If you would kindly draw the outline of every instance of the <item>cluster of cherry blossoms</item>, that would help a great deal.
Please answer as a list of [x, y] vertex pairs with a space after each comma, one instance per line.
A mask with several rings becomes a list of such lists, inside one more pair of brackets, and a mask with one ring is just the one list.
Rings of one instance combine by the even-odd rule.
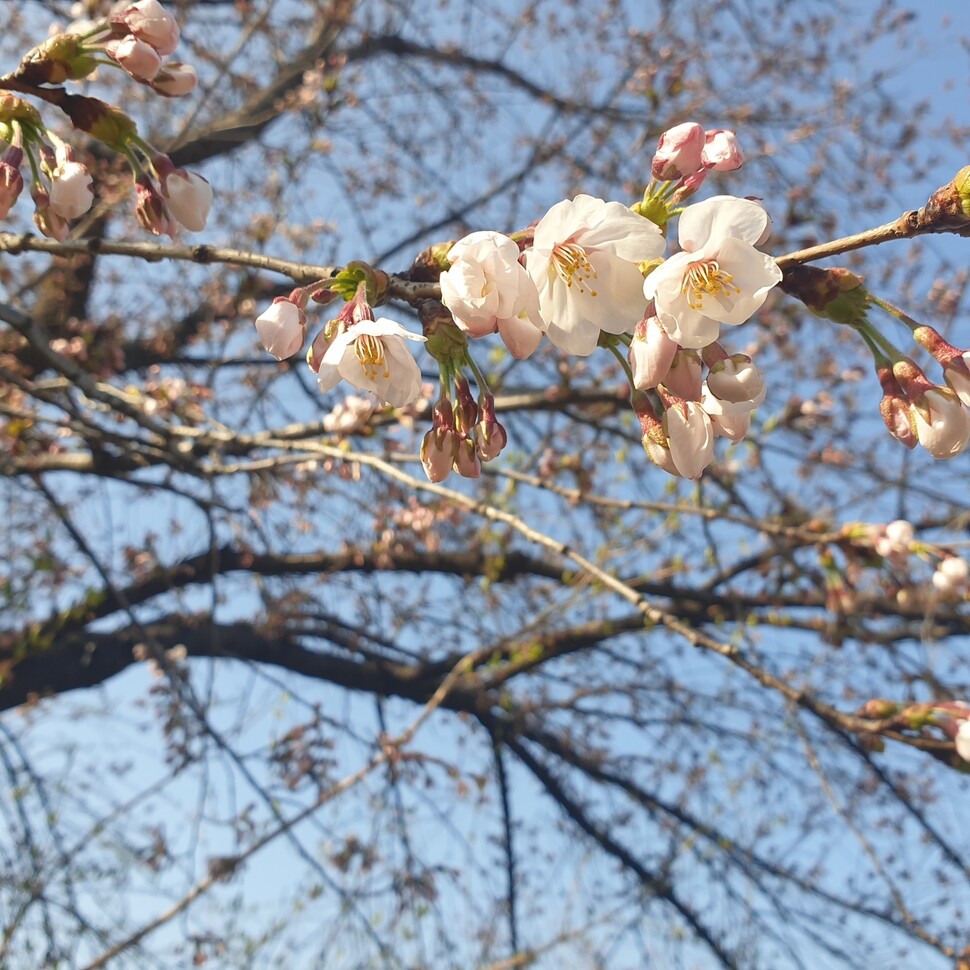
[[[545, 339], [562, 354], [585, 357], [602, 347], [615, 356], [626, 372], [646, 454], [656, 465], [675, 476], [696, 480], [713, 460], [716, 436], [739, 442], [748, 433], [753, 412], [767, 395], [764, 376], [749, 356], [729, 352], [720, 342], [722, 328], [742, 325], [762, 307], [770, 291], [778, 285], [821, 317], [855, 328], [872, 354], [884, 395], [879, 409], [890, 432], [910, 448], [919, 443], [935, 458], [950, 458], [970, 442], [970, 355], [870, 293], [854, 273], [793, 263], [783, 273], [776, 260], [761, 251], [770, 233], [770, 216], [756, 199], [720, 195], [683, 207], [713, 170], [732, 171], [744, 162], [734, 133], [687, 122], [663, 133], [651, 164], [652, 178], [639, 202], [631, 206], [582, 194], [559, 202], [534, 224], [510, 236], [494, 231], [476, 231], [453, 243], [430, 248], [415, 264], [422, 275], [406, 279], [437, 282], [440, 299], [404, 297], [418, 309], [424, 332], [416, 335], [388, 318], [375, 318], [371, 307], [387, 300], [390, 278], [360, 263], [280, 299], [256, 321], [262, 345], [281, 360], [298, 352], [305, 342], [306, 305], [342, 296], [348, 303], [314, 340], [308, 358], [323, 391], [344, 380], [398, 408], [413, 401], [423, 387], [411, 344], [422, 343], [439, 366], [440, 391], [421, 453], [427, 475], [438, 482], [453, 470], [472, 477], [508, 443], [487, 384], [469, 351], [469, 342], [497, 333], [513, 358], [528, 359]], [[914, 216], [929, 231], [970, 228], [970, 166]], [[936, 384], [872, 324], [868, 314], [875, 305], [909, 326], [913, 336], [942, 365], [945, 384]], [[667, 255], [667, 229], [677, 217], [677, 248]]]
[[[280, 359], [296, 354], [304, 344], [308, 300], [323, 302], [339, 292], [351, 300], [314, 341], [307, 359], [324, 391], [342, 379], [399, 407], [415, 399], [421, 388], [420, 373], [406, 342], [423, 343], [438, 363], [442, 390], [432, 410], [433, 426], [423, 441], [422, 458], [428, 477], [438, 482], [453, 470], [476, 478], [482, 462], [498, 456], [508, 440], [495, 415], [494, 400], [468, 349], [468, 341], [497, 333], [513, 356], [523, 360], [535, 352], [544, 338], [565, 355], [586, 356], [605, 346], [626, 369], [647, 455], [668, 473], [696, 479], [713, 458], [713, 439], [718, 433], [736, 442], [746, 434], [751, 413], [765, 397], [764, 377], [748, 357], [727, 352], [718, 341], [722, 326], [738, 326], [756, 312], [783, 275], [772, 259], [757, 249], [769, 235], [770, 219], [761, 205], [750, 200], [721, 195], [682, 209], [678, 204], [698, 189], [708, 171], [736, 169], [744, 160], [733, 133], [688, 123], [666, 133], [661, 140], [643, 200], [632, 207], [582, 194], [556, 204], [530, 228], [510, 236], [492, 231], [474, 232], [455, 243], [433, 250], [442, 299], [418, 306], [425, 330], [421, 336], [386, 318], [374, 318], [363, 283], [351, 291], [348, 280], [324, 280], [279, 299], [255, 321], [263, 346]], [[665, 260], [667, 223], [679, 215], [679, 251]], [[479, 391], [473, 396], [466, 367]]]
[[[193, 232], [204, 229], [212, 201], [212, 189], [203, 177], [176, 167], [167, 156], [155, 150], [138, 135], [136, 124], [123, 112], [95, 98], [65, 92], [56, 86], [90, 77], [101, 66], [120, 68], [126, 75], [165, 97], [188, 95], [198, 82], [193, 68], [177, 62], [164, 63], [163, 59], [174, 52], [181, 34], [176, 19], [156, 0], [117, 3], [108, 18], [76, 21], [28, 53], [12, 76], [19, 92], [58, 90], [62, 96], [55, 101], [76, 127], [126, 156], [133, 169], [136, 193], [136, 215], [140, 224], [152, 233], [174, 236], [179, 225]], [[28, 161], [35, 224], [43, 234], [62, 242], [70, 232], [70, 224], [88, 211], [94, 202], [93, 180], [70, 146], [46, 127], [39, 112], [24, 97], [0, 92], [0, 219], [8, 214], [25, 187], [21, 164]]]

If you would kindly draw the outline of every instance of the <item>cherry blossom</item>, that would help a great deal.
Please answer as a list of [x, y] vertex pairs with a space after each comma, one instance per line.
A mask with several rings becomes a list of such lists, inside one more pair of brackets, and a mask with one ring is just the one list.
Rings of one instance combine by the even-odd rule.
[[721, 324], [740, 325], [761, 307], [769, 291], [782, 279], [782, 273], [772, 258], [755, 249], [754, 245], [762, 239], [768, 225], [768, 215], [762, 207], [753, 201], [726, 196], [717, 196], [687, 208], [680, 217], [678, 231], [682, 251], [669, 258], [646, 278], [644, 289], [646, 297], [655, 301], [657, 316], [670, 337], [684, 347], [702, 348], [717, 340]]
[[949, 459], [959, 454], [966, 448], [970, 435], [970, 414], [953, 391], [940, 387], [933, 387], [912, 402], [911, 413], [919, 443], [936, 459]]
[[88, 211], [93, 203], [94, 195], [92, 188], [93, 181], [86, 168], [78, 162], [65, 160], [60, 162], [53, 172], [49, 200], [51, 210], [60, 218], [69, 221], [76, 219]]
[[451, 312], [458, 326], [472, 337], [480, 337], [497, 331], [514, 357], [523, 359], [531, 355], [539, 345], [545, 326], [539, 313], [539, 297], [534, 283], [519, 261], [519, 247], [512, 239], [497, 232], [482, 231], [473, 233], [458, 241], [447, 254], [452, 266], [440, 276], [442, 300]]
[[156, 0], [139, 0], [114, 15], [112, 19], [117, 24], [126, 29], [137, 38], [153, 47], [161, 55], [168, 55], [174, 52], [178, 44], [180, 36], [179, 26], [173, 15]]
[[421, 375], [415, 359], [407, 348], [405, 340], [424, 342], [426, 337], [411, 333], [398, 323], [386, 318], [365, 319], [337, 335], [330, 344], [322, 358], [317, 375], [321, 390], [326, 391], [335, 387], [342, 378], [359, 389], [372, 391], [391, 406], [402, 407], [415, 399], [421, 391]]
[[721, 129], [713, 129], [705, 132], [705, 144], [702, 151], [702, 161], [703, 165], [716, 171], [732, 171], [740, 168], [744, 161], [744, 155], [738, 144], [735, 132]]
[[547, 336], [561, 351], [585, 357], [595, 350], [601, 330], [613, 334], [629, 332], [643, 316], [642, 275], [636, 264], [658, 258], [664, 250], [663, 237], [657, 225], [634, 213], [618, 202], [609, 202], [586, 195], [578, 195], [575, 199], [562, 201], [553, 206], [535, 227], [533, 247], [526, 252], [527, 269], [538, 290], [540, 315], [548, 326]]
[[255, 324], [262, 345], [271, 354], [281, 360], [293, 356], [303, 347], [306, 319], [304, 311], [287, 297], [278, 297], [269, 308], [256, 319]]
[[720, 403], [720, 413], [742, 413], [752, 410], [762, 403], [766, 395], [767, 388], [762, 373], [747, 355], [737, 354], [718, 361], [711, 366], [707, 381], [707, 385], [711, 396]]
[[149, 44], [131, 35], [120, 40], [112, 41], [105, 45], [106, 52], [135, 80], [147, 82], [151, 81], [157, 76], [162, 65], [161, 57], [156, 49]]
[[705, 144], [705, 131], [699, 124], [689, 122], [672, 127], [662, 134], [652, 161], [651, 171], [653, 178], [662, 181], [674, 180], [694, 175], [702, 166], [702, 154]]
[[187, 231], [196, 232], [204, 230], [212, 203], [213, 195], [211, 186], [207, 180], [198, 174], [180, 169], [174, 169], [162, 178], [162, 192], [173, 216]]
[[698, 403], [691, 401], [672, 402], [663, 414], [663, 427], [668, 439], [671, 462], [679, 476], [689, 479], [697, 479], [713, 459], [713, 428], [711, 419]]
[[653, 314], [638, 322], [630, 344], [628, 357], [633, 375], [633, 387], [644, 390], [655, 387], [666, 378], [678, 348], [677, 344], [669, 338]]

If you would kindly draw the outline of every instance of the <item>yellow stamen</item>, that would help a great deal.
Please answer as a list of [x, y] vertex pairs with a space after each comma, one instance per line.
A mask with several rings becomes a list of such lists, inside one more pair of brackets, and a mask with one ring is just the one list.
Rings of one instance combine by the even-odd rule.
[[702, 310], [705, 293], [716, 297], [722, 295], [729, 297], [731, 293], [740, 294], [740, 288], [733, 284], [733, 275], [721, 270], [717, 259], [708, 259], [695, 262], [689, 264], [683, 278], [681, 290], [687, 297], [688, 306], [694, 310]]
[[553, 248], [551, 260], [557, 274], [566, 284], [570, 289], [575, 282], [580, 293], [588, 292], [590, 296], [597, 297], [597, 291], [588, 286], [588, 281], [598, 279], [598, 274], [591, 264], [584, 248], [576, 243], [559, 243]]
[[368, 380], [374, 380], [381, 369], [385, 379], [391, 375], [387, 367], [382, 341], [377, 337], [369, 334], [363, 334], [358, 336], [354, 343], [355, 354]]

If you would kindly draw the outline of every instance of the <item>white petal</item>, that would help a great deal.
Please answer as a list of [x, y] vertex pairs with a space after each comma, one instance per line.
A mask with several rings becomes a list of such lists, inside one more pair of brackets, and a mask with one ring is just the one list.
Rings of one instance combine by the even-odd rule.
[[683, 249], [690, 252], [697, 252], [710, 241], [730, 237], [743, 240], [753, 245], [759, 241], [768, 224], [768, 215], [764, 208], [753, 201], [729, 196], [716, 196], [686, 208], [680, 217], [678, 227], [678, 238]]

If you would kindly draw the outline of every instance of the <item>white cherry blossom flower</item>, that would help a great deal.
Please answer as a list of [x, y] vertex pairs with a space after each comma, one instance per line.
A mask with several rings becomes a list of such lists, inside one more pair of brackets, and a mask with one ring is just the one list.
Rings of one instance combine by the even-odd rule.
[[49, 194], [50, 206], [55, 215], [64, 220], [71, 221], [78, 218], [89, 210], [94, 200], [94, 194], [92, 188], [92, 177], [83, 165], [74, 161], [62, 161], [52, 173], [51, 189]]
[[387, 318], [373, 320], [363, 320], [337, 335], [330, 344], [322, 358], [317, 376], [321, 390], [326, 391], [335, 387], [342, 378], [359, 389], [372, 391], [393, 407], [402, 407], [414, 400], [421, 392], [421, 373], [404, 340], [424, 342], [427, 338], [409, 332], [401, 325]]
[[669, 442], [670, 458], [679, 476], [689, 479], [698, 479], [713, 458], [713, 445], [714, 433], [711, 419], [698, 403], [691, 401], [673, 403], [664, 411], [663, 426]]
[[205, 178], [195, 173], [179, 169], [175, 169], [164, 177], [161, 188], [169, 209], [178, 223], [190, 232], [198, 232], [205, 228], [213, 197], [211, 185]]
[[710, 395], [720, 403], [720, 413], [742, 413], [753, 410], [764, 401], [767, 389], [763, 376], [759, 368], [746, 355], [736, 354], [717, 362], [711, 367], [707, 382]]
[[918, 397], [911, 405], [911, 413], [919, 442], [934, 458], [947, 459], [958, 455], [965, 449], [970, 438], [970, 413], [953, 391], [940, 387], [933, 387]]
[[660, 257], [664, 249], [663, 235], [655, 224], [631, 211], [618, 202], [609, 202], [586, 195], [578, 195], [575, 199], [562, 201], [553, 206], [535, 227], [533, 247], [526, 253], [527, 269], [538, 290], [540, 315], [548, 326], [547, 335], [554, 345], [569, 354], [588, 356], [595, 348], [601, 331], [616, 334], [632, 331], [643, 315], [642, 276], [637, 264]]
[[761, 240], [768, 224], [768, 214], [754, 201], [727, 196], [717, 196], [687, 208], [680, 217], [678, 233], [682, 251], [669, 258], [646, 278], [644, 289], [646, 297], [655, 301], [657, 316], [670, 337], [685, 348], [702, 348], [717, 340], [721, 324], [736, 325], [743, 323], [762, 306], [769, 290], [781, 281], [782, 274], [774, 260], [753, 247]]
[[178, 24], [173, 15], [156, 0], [139, 0], [114, 15], [112, 21], [124, 25], [132, 35], [150, 45], [161, 55], [168, 55], [174, 52], [179, 42], [180, 32]]
[[304, 344], [306, 317], [302, 309], [286, 297], [279, 297], [256, 319], [255, 324], [260, 341], [265, 349], [279, 360], [290, 357], [299, 351]]
[[519, 359], [528, 358], [538, 346], [545, 328], [539, 310], [539, 297], [532, 279], [519, 262], [520, 251], [514, 240], [497, 232], [481, 231], [471, 234], [458, 241], [447, 254], [452, 266], [440, 276], [442, 300], [451, 312], [457, 325], [471, 337], [480, 337], [497, 331], [513, 355]]
[[655, 317], [651, 315], [637, 323], [630, 345], [628, 356], [633, 376], [633, 387], [643, 390], [655, 387], [666, 378], [678, 348], [677, 344], [669, 338]]

